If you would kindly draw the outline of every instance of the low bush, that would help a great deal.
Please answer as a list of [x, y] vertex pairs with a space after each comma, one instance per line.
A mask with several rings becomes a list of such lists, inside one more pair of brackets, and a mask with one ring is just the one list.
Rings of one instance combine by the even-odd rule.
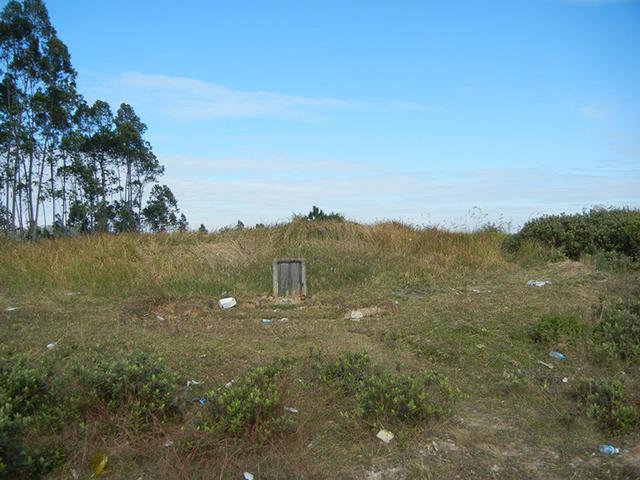
[[549, 247], [558, 249], [569, 258], [577, 259], [586, 254], [592, 255], [601, 252], [610, 252], [629, 257], [634, 260], [640, 260], [640, 210], [624, 209], [595, 209], [579, 214], [547, 215], [528, 221], [519, 232], [506, 240], [505, 246], [512, 251], [516, 251], [525, 245], [529, 241], [537, 241]]
[[450, 414], [453, 396], [453, 391], [446, 377], [430, 372], [424, 372], [416, 375], [380, 373], [367, 376], [362, 387], [356, 394], [356, 410], [359, 416], [369, 419], [386, 418], [391, 418], [407, 422], [423, 421], [444, 416]]
[[50, 430], [59, 427], [63, 413], [63, 409], [57, 398], [58, 396], [49, 374], [44, 368], [28, 366], [22, 359], [0, 360], [0, 478], [37, 478], [54, 468], [61, 461], [62, 453], [55, 447], [41, 448], [27, 444], [25, 439], [30, 429], [46, 427]]
[[593, 335], [595, 347], [607, 357], [616, 358], [634, 363], [640, 362], [640, 298], [627, 298], [604, 302], [598, 307], [600, 317], [594, 329]]
[[259, 367], [252, 370], [232, 382], [208, 393], [201, 417], [200, 429], [210, 432], [228, 434], [232, 436], [254, 435], [265, 438], [274, 433], [287, 430], [291, 425], [291, 418], [285, 415], [284, 406], [284, 399], [286, 387], [285, 375], [289, 362], [285, 360], [280, 360], [267, 367]]
[[321, 375], [323, 380], [339, 385], [342, 391], [347, 394], [353, 394], [362, 388], [366, 380], [371, 374], [373, 369], [370, 358], [366, 352], [348, 352], [334, 361], [329, 363], [324, 367]]
[[554, 313], [556, 314], [543, 315], [540, 319], [534, 330], [532, 335], [535, 341], [542, 343], [563, 342], [561, 343], [576, 344], [584, 334], [585, 326], [581, 318], [578, 314], [566, 313]]
[[341, 392], [355, 399], [355, 410], [357, 415], [366, 419], [393, 419], [405, 422], [421, 421], [439, 417], [449, 414], [454, 398], [454, 392], [446, 377], [432, 372], [425, 372], [415, 375], [386, 373], [372, 363], [366, 352], [348, 352], [336, 360], [327, 364], [322, 372], [322, 378], [325, 382], [337, 386]]
[[142, 422], [155, 418], [160, 418], [175, 412], [178, 408], [175, 395], [178, 382], [177, 375], [169, 371], [162, 359], [152, 358], [148, 354], [138, 352], [120, 360], [99, 360], [92, 368], [80, 367], [76, 369], [81, 383], [88, 392], [90, 402], [96, 401], [104, 405], [111, 411], [126, 411]]
[[603, 428], [612, 432], [623, 433], [630, 431], [640, 423], [640, 409], [635, 405], [631, 404], [627, 398], [623, 382], [616, 379], [610, 380], [586, 380], [582, 382], [574, 389], [573, 396], [576, 400], [582, 412], [589, 417], [595, 419]]

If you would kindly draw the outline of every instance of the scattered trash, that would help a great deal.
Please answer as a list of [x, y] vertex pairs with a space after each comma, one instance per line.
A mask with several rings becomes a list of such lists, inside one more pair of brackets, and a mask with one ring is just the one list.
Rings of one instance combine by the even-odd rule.
[[487, 346], [485, 344], [479, 343], [480, 344], [476, 344], [476, 347], [479, 349], [483, 349]]
[[3, 310], [6, 312], [11, 312], [19, 309], [19, 307], [7, 307]]
[[555, 351], [551, 351], [550, 353], [549, 351], [549, 356], [557, 360], [565, 360], [566, 358], [566, 356], [560, 352]]
[[282, 322], [287, 322], [289, 319], [286, 317], [281, 318], [279, 321]]
[[95, 475], [101, 475], [107, 467], [108, 461], [108, 456], [103, 453], [98, 453], [90, 460], [90, 467]]
[[165, 318], [159, 315], [156, 315], [156, 319], [160, 321], [165, 321]]
[[71, 296], [80, 295], [81, 293], [76, 291], [72, 291], [70, 292], [66, 292], [65, 295], [67, 296]]
[[568, 383], [569, 380], [568, 377], [563, 377], [562, 379], [562, 383]]
[[550, 281], [545, 281], [529, 280], [527, 283], [528, 286], [539, 287], [543, 287], [547, 285], [551, 285], [553, 283]]
[[226, 388], [227, 388], [231, 387], [234, 382], [234, 380], [232, 380], [228, 382], [223, 386]]
[[173, 441], [169, 439], [170, 440], [165, 441], [163, 445], [165, 448], [169, 448], [173, 446], [174, 444], [174, 442]]
[[554, 366], [545, 362], [539, 360], [537, 363], [550, 369], [553, 369], [554, 367]]
[[254, 480], [254, 475], [248, 472], [244, 472], [243, 475], [244, 480]]
[[192, 385], [200, 385], [201, 383], [201, 382], [191, 379], [193, 380], [188, 380], [186, 384], [186, 388], [188, 388]]
[[285, 412], [296, 414], [300, 413], [299, 412], [298, 409], [291, 407], [284, 407]]
[[612, 445], [608, 444], [603, 444], [598, 447], [599, 452], [604, 455], [610, 456], [611, 455], [618, 454], [620, 450]]
[[260, 323], [261, 322], [263, 324], [270, 324], [274, 321], [271, 319], [261, 319]]
[[478, 289], [475, 288], [471, 290], [474, 293], [479, 294], [482, 292]]
[[394, 437], [394, 435], [392, 432], [382, 429], [376, 435], [376, 437], [383, 441], [383, 442], [388, 444]]
[[237, 305], [237, 303], [236, 299], [232, 297], [227, 297], [229, 298], [225, 298], [219, 299], [218, 304], [221, 309], [228, 309], [233, 307]]
[[203, 397], [198, 399], [197, 400], [199, 404], [203, 406], [207, 403], [207, 399]]
[[52, 343], [47, 344], [46, 348], [49, 350], [54, 349], [58, 342], [56, 341], [54, 342], [50, 342]]
[[377, 307], [367, 307], [354, 310], [350, 310], [352, 311], [343, 318], [348, 319], [355, 321], [358, 321], [364, 317], [376, 315], [382, 312], [382, 308], [375, 306]]

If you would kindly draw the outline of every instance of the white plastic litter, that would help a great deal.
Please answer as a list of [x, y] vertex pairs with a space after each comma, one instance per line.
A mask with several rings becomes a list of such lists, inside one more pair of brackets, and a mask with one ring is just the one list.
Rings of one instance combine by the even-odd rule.
[[233, 307], [237, 305], [237, 303], [236, 299], [232, 297], [227, 297], [229, 298], [223, 298], [218, 301], [218, 304], [221, 309], [228, 309]]
[[352, 310], [350, 315], [350, 319], [356, 321], [358, 321], [364, 317], [364, 313], [362, 311], [358, 310]]
[[80, 295], [80, 292], [74, 291], [70, 291], [72, 292], [66, 292], [65, 295], [68, 296], [73, 296]]
[[156, 315], [156, 319], [160, 321], [164, 321], [165, 319], [165, 318], [159, 315]]
[[527, 283], [528, 286], [539, 287], [543, 287], [547, 285], [551, 285], [553, 283], [550, 281], [543, 281], [533, 280], [529, 280]]
[[19, 309], [19, 307], [7, 307], [3, 310], [6, 312], [11, 312]]
[[175, 443], [171, 440], [166, 440], [163, 445], [165, 448], [169, 448], [173, 446], [174, 444]]
[[224, 384], [225, 389], [226, 388], [230, 388], [234, 382], [234, 380], [232, 380]]
[[49, 350], [54, 349], [58, 342], [56, 341], [54, 342], [50, 342], [52, 343], [47, 344], [46, 348]]
[[192, 385], [199, 385], [202, 383], [200, 382], [192, 379], [187, 381], [186, 386], [188, 388]]
[[254, 475], [248, 472], [244, 472], [243, 475], [244, 480], [254, 480]]
[[376, 437], [383, 441], [383, 442], [388, 444], [394, 437], [394, 435], [392, 432], [382, 429], [376, 435]]
[[291, 413], [293, 414], [297, 414], [299, 413], [298, 409], [291, 407], [284, 407], [285, 412]]

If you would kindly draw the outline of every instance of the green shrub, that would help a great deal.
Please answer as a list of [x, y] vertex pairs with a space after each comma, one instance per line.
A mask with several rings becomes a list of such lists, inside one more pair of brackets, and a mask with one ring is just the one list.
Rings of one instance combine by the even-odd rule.
[[320, 210], [317, 206], [313, 206], [312, 210], [307, 214], [307, 219], [311, 221], [316, 221], [331, 220], [344, 221], [344, 216], [338, 213], [334, 212], [326, 213], [321, 209]]
[[100, 360], [91, 368], [81, 367], [77, 369], [81, 383], [88, 391], [91, 402], [97, 401], [103, 404], [111, 411], [127, 411], [141, 421], [146, 421], [154, 417], [163, 417], [175, 412], [177, 408], [175, 395], [178, 379], [176, 375], [170, 372], [162, 360], [153, 358], [147, 354], [138, 352], [130, 355], [126, 358], [121, 360]]
[[640, 299], [618, 299], [608, 303], [603, 303], [599, 308], [601, 317], [594, 329], [593, 336], [596, 347], [608, 357], [616, 357], [633, 363], [640, 362]]
[[614, 379], [610, 380], [586, 380], [580, 383], [573, 392], [573, 396], [577, 401], [581, 411], [589, 417], [597, 420], [602, 427], [613, 432], [623, 433], [631, 430], [640, 423], [640, 409], [627, 401], [624, 385], [620, 380]]
[[351, 394], [357, 392], [362, 387], [369, 375], [371, 375], [373, 369], [370, 358], [366, 352], [347, 352], [341, 357], [325, 366], [322, 373], [322, 378], [326, 381], [337, 383], [344, 393]]
[[568, 258], [576, 259], [586, 254], [595, 254], [599, 252], [613, 252], [627, 256], [635, 260], [640, 260], [640, 210], [624, 209], [596, 209], [580, 214], [574, 214], [546, 215], [527, 222], [519, 232], [508, 239], [504, 245], [511, 250], [515, 251], [522, 247], [528, 241], [538, 241], [549, 247], [560, 249]]
[[62, 453], [55, 447], [40, 448], [27, 444], [25, 438], [30, 429], [41, 429], [45, 427], [50, 430], [59, 426], [63, 410], [48, 371], [40, 367], [29, 367], [20, 358], [11, 360], [0, 360], [0, 478], [37, 478], [49, 471], [61, 462]]
[[422, 421], [447, 415], [451, 412], [451, 407], [453, 396], [453, 391], [446, 377], [430, 372], [424, 372], [417, 375], [378, 373], [367, 376], [362, 388], [356, 393], [356, 410], [359, 416], [366, 418], [392, 418], [402, 421]]
[[337, 386], [341, 392], [355, 399], [355, 410], [358, 416], [367, 419], [394, 419], [402, 421], [419, 421], [442, 416], [450, 413], [454, 397], [453, 391], [446, 377], [430, 372], [425, 372], [415, 375], [386, 373], [372, 363], [366, 352], [349, 352], [325, 366], [322, 372], [322, 379], [326, 382]]
[[266, 437], [275, 432], [287, 430], [291, 425], [291, 418], [285, 415], [283, 402], [285, 393], [285, 374], [288, 361], [280, 360], [267, 367], [259, 367], [234, 380], [231, 384], [210, 392], [207, 396], [207, 402], [204, 406], [200, 428], [206, 431], [228, 434], [232, 436], [240, 436], [250, 434], [254, 434], [260, 437]]
[[575, 344], [584, 333], [585, 326], [578, 314], [558, 313], [555, 314], [545, 315], [541, 317], [533, 332], [533, 338], [537, 341], [543, 343], [562, 342], [564, 343]]

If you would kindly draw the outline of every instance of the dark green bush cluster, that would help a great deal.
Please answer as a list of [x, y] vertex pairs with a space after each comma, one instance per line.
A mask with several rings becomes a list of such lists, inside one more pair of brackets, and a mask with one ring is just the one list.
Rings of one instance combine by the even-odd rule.
[[61, 453], [53, 448], [45, 449], [35, 448], [25, 443], [24, 438], [29, 429], [36, 423], [54, 428], [59, 425], [62, 412], [56, 398], [57, 394], [47, 371], [40, 367], [31, 368], [18, 358], [12, 361], [0, 360], [0, 478], [32, 478], [37, 477], [52, 469], [59, 462]]
[[554, 313], [556, 314], [543, 315], [540, 319], [534, 330], [533, 335], [534, 340], [543, 343], [561, 342], [563, 343], [574, 344], [584, 335], [585, 326], [581, 318], [578, 314], [562, 313]]
[[623, 382], [616, 379], [609, 380], [585, 380], [575, 388], [573, 395], [580, 407], [581, 411], [589, 417], [597, 420], [602, 427], [613, 432], [623, 433], [631, 430], [640, 423], [640, 409], [628, 401]]
[[368, 419], [394, 419], [402, 421], [422, 421], [450, 414], [455, 392], [446, 377], [432, 372], [425, 372], [415, 375], [385, 373], [372, 364], [367, 352], [349, 352], [326, 366], [322, 372], [322, 378], [327, 382], [336, 386], [344, 393], [355, 397], [355, 410], [360, 417]]
[[288, 369], [288, 361], [280, 360], [267, 367], [259, 367], [251, 370], [231, 383], [207, 394], [207, 402], [204, 407], [200, 428], [206, 431], [229, 434], [235, 436], [254, 434], [264, 437], [276, 432], [285, 430], [291, 426], [291, 419], [285, 415], [283, 400], [285, 393], [286, 382], [285, 375]]
[[344, 221], [344, 217], [340, 214], [335, 212], [325, 213], [321, 208], [320, 210], [317, 206], [313, 206], [312, 210], [308, 213], [307, 218], [308, 220], [313, 221], [333, 220]]
[[599, 305], [600, 319], [593, 330], [594, 343], [599, 350], [609, 357], [617, 358], [634, 363], [640, 362], [640, 298], [629, 298], [625, 299], [619, 299]]
[[142, 352], [137, 352], [121, 360], [99, 360], [96, 365], [90, 368], [83, 367], [77, 368], [81, 383], [88, 390], [90, 401], [97, 401], [105, 405], [111, 411], [127, 411], [140, 420], [144, 421], [154, 417], [162, 417], [176, 411], [175, 393], [178, 382], [177, 376], [170, 372], [162, 360], [153, 358]]
[[505, 245], [511, 250], [515, 251], [528, 241], [537, 241], [549, 247], [559, 249], [569, 258], [576, 259], [586, 254], [595, 254], [599, 252], [609, 252], [629, 257], [634, 260], [640, 260], [640, 211], [629, 209], [593, 209], [588, 212], [570, 215], [565, 214], [555, 215], [547, 215], [531, 220], [524, 225], [520, 232], [508, 238]]

